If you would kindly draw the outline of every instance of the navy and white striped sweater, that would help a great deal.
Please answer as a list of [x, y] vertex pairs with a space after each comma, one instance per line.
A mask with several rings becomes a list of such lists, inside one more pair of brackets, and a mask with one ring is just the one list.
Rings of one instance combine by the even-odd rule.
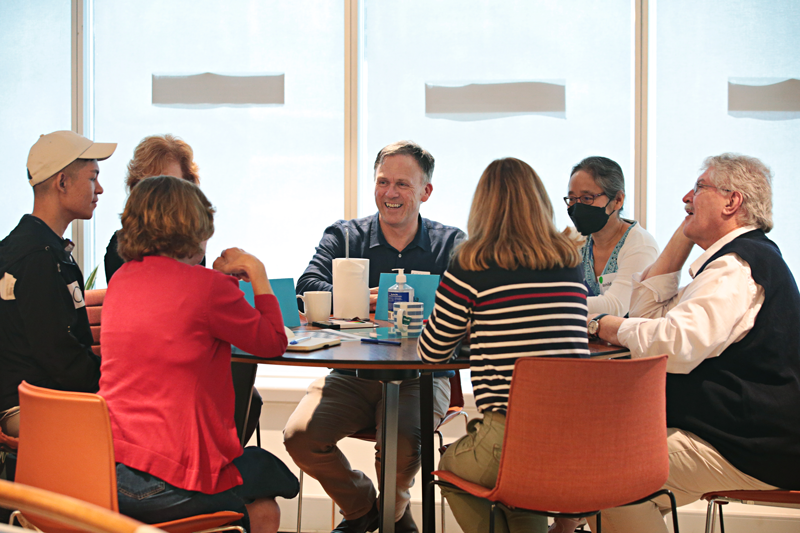
[[507, 411], [509, 390], [516, 358], [534, 356], [589, 357], [587, 330], [587, 293], [579, 267], [550, 270], [519, 269], [512, 272], [493, 266], [484, 271], [465, 271], [454, 263], [444, 275], [437, 291], [434, 309], [418, 342], [418, 354], [423, 360], [436, 363], [449, 360], [455, 346], [464, 336], [470, 324], [471, 378], [478, 410]]

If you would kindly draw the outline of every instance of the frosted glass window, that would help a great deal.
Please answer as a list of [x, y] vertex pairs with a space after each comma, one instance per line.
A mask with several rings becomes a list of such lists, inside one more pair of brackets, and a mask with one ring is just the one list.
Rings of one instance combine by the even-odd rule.
[[32, 212], [33, 194], [27, 179], [26, 166], [28, 151], [41, 135], [57, 130], [71, 129], [71, 39], [70, 35], [71, 15], [71, 0], [39, 0], [27, 2], [0, 1], [0, 93], [2, 100], [0, 107], [0, 127], [2, 141], [0, 145], [0, 158], [4, 163], [3, 173], [0, 177], [0, 239], [4, 238], [16, 225], [23, 214]]
[[[632, 3], [628, 0], [601, 2], [531, 0], [507, 1], [450, 0], [433, 2], [422, 0], [396, 2], [365, 0], [362, 75], [359, 216], [375, 213], [372, 165], [379, 148], [399, 139], [412, 139], [431, 152], [436, 160], [432, 197], [420, 210], [423, 216], [466, 229], [469, 208], [476, 184], [484, 168], [495, 158], [513, 156], [528, 162], [544, 180], [554, 206], [559, 227], [570, 223], [561, 197], [567, 192], [570, 168], [587, 155], [602, 155], [620, 162], [627, 179], [626, 215], [633, 216], [632, 78], [633, 72]], [[426, 102], [426, 94], [443, 87], [466, 87], [462, 94], [483, 96], [486, 100], [458, 103], [454, 110], [438, 101]], [[504, 102], [516, 89], [521, 91], [518, 102]], [[450, 99], [462, 98], [457, 91], [450, 91]]]
[[[681, 199], [695, 181], [704, 157], [725, 152], [737, 152], [761, 158], [774, 172], [773, 193], [773, 211], [775, 227], [769, 235], [779, 246], [796, 278], [800, 273], [800, 250], [796, 245], [800, 214], [797, 207], [797, 172], [796, 155], [800, 131], [796, 85], [789, 80], [800, 78], [800, 37], [796, 30], [800, 25], [800, 4], [793, 1], [710, 1], [671, 0], [651, 2], [649, 80], [648, 226], [663, 248], [685, 215]], [[687, 265], [703, 251], [696, 247]], [[764, 95], [772, 101], [763, 103]]]
[[[119, 217], [126, 198], [124, 175], [135, 146], [147, 135], [171, 133], [191, 144], [200, 169], [201, 187], [216, 208], [215, 233], [208, 245], [209, 264], [225, 248], [238, 245], [263, 260], [271, 277], [300, 277], [326, 225], [343, 217], [344, 191], [344, 1], [317, 0], [220, 2], [209, 0], [123, 0], [94, 2], [95, 85], [95, 138], [120, 143], [116, 153], [100, 167], [105, 191], [96, 213], [96, 253], [100, 264], [110, 237], [120, 226]], [[216, 74], [217, 97], [199, 104], [189, 93], [184, 102], [153, 100], [154, 79], [169, 80], [206, 73]], [[251, 97], [235, 81], [278, 81], [285, 95], [280, 99]], [[102, 267], [98, 282], [105, 283]], [[236, 94], [217, 94], [229, 89]], [[187, 78], [190, 84], [201, 78]]]

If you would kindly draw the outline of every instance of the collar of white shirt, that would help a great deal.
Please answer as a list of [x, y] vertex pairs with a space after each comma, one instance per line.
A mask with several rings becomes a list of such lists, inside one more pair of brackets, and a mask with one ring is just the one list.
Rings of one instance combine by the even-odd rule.
[[740, 227], [730, 232], [721, 238], [712, 245], [696, 260], [692, 263], [689, 269], [689, 273], [693, 279], [696, 275], [696, 274], [707, 261], [725, 245], [741, 235], [754, 230], [758, 228], [755, 226], [747, 226], [743, 227]]

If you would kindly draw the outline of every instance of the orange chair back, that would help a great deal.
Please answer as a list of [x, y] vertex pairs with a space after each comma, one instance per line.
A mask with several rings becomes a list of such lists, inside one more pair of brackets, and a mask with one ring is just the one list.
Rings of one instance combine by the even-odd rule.
[[103, 301], [106, 293], [106, 289], [98, 289], [96, 290], [86, 290], [84, 298], [90, 326], [93, 338], [92, 350], [97, 355], [101, 355], [100, 344], [101, 318]]
[[666, 377], [666, 356], [642, 359], [601, 361], [594, 360], [531, 357], [517, 360], [512, 379], [499, 476], [491, 499], [515, 507], [571, 513], [585, 512], [612, 507], [640, 499], [660, 489], [667, 480], [669, 470], [667, 450], [665, 389]]
[[[118, 511], [116, 472], [110, 422], [107, 405], [103, 397], [93, 394], [52, 390], [33, 386], [23, 381], [19, 387], [20, 407], [20, 433], [16, 481], [22, 483], [86, 501], [113, 511]], [[56, 531], [75, 531], [68, 528], [41, 525], [41, 529], [50, 533]], [[35, 524], [35, 517], [30, 517]]]

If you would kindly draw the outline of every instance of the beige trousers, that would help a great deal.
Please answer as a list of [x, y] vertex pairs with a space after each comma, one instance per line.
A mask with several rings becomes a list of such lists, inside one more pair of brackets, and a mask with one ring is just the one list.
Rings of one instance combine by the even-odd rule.
[[20, 410], [18, 406], [16, 406], [4, 411], [0, 412], [0, 428], [5, 435], [13, 437], [19, 437], [19, 416]]
[[[284, 431], [284, 444], [292, 459], [305, 473], [318, 480], [326, 492], [340, 508], [345, 518], [349, 520], [359, 518], [369, 512], [378, 496], [372, 482], [364, 473], [353, 469], [337, 445], [338, 441], [352, 434], [368, 430], [377, 430], [375, 462], [376, 470], [380, 476], [381, 427], [383, 402], [381, 382], [340, 374], [334, 372], [312, 383], [288, 421]], [[421, 433], [419, 398], [419, 379], [403, 381], [400, 388], [397, 471], [396, 521], [401, 518], [410, 500], [409, 490], [420, 467], [421, 459], [420, 453]], [[434, 413], [430, 422], [435, 428], [448, 409], [450, 401], [450, 384], [448, 378], [434, 378]]]
[[[501, 413], [488, 411], [483, 413], [483, 418], [470, 420], [467, 429], [467, 435], [450, 445], [440, 461], [439, 469], [451, 472], [466, 480], [488, 488], [494, 487], [497, 480], [505, 427], [505, 416]], [[488, 500], [476, 497], [462, 491], [443, 487], [442, 492], [463, 532], [468, 533], [485, 533], [489, 531], [489, 525], [491, 505]], [[547, 521], [546, 517], [523, 512], [497, 512], [495, 518], [495, 532], [500, 533], [543, 533], [547, 531]]]
[[[689, 432], [673, 428], [668, 428], [668, 445], [670, 469], [669, 477], [664, 487], [674, 493], [678, 507], [697, 501], [707, 492], [729, 490], [772, 490], [778, 488], [762, 482], [742, 472], [729, 463], [720, 453], [704, 440]], [[668, 497], [660, 497], [653, 501], [633, 506], [603, 510], [601, 515], [602, 531], [608, 533], [668, 532], [663, 517], [671, 511]], [[589, 525], [595, 530], [594, 518], [589, 518]]]

